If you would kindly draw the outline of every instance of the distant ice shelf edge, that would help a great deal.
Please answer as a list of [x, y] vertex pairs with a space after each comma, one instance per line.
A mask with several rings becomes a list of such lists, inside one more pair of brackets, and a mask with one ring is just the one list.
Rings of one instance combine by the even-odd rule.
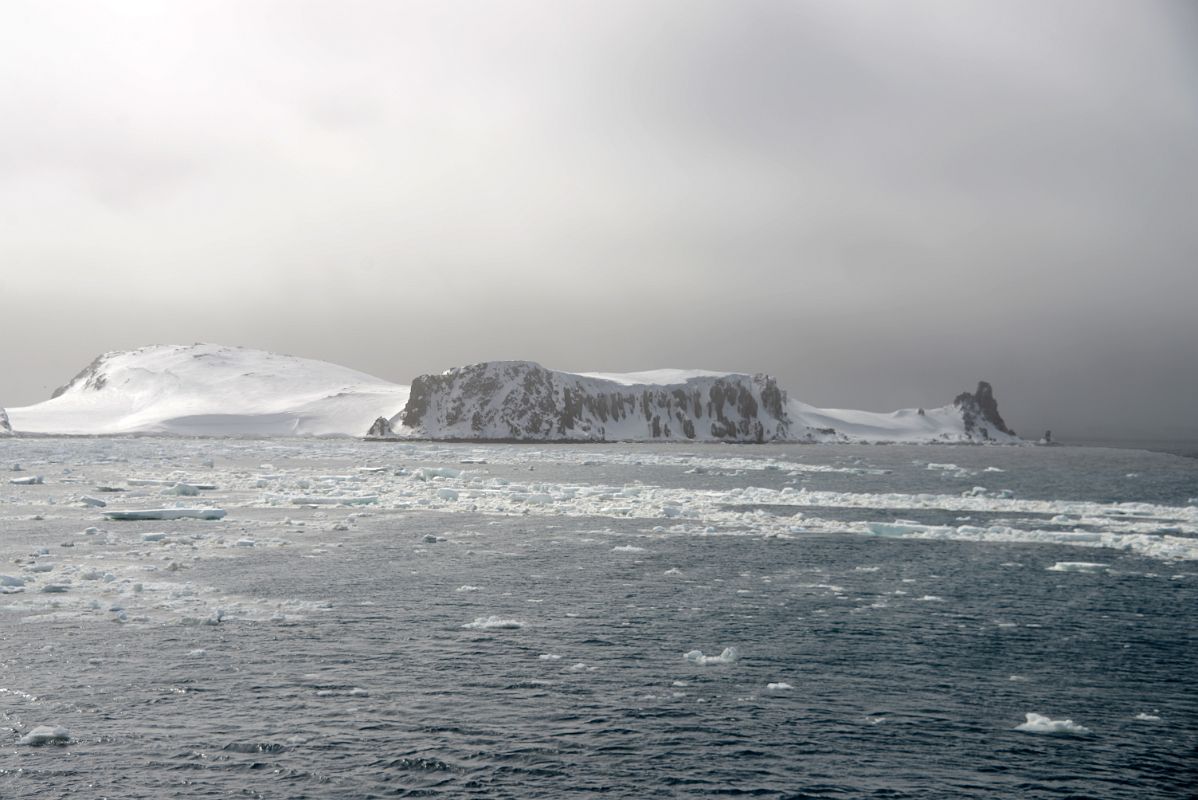
[[339, 436], [398, 439], [540, 442], [667, 441], [776, 442], [1020, 443], [998, 412], [991, 386], [986, 381], [944, 406], [884, 413], [818, 408], [790, 398], [771, 376], [707, 371], [662, 370], [622, 374], [561, 372], [527, 361], [484, 362], [416, 378], [409, 387], [325, 362], [237, 347], [197, 344], [152, 346], [101, 355], [43, 403], [0, 411], [0, 435], [145, 435], [245, 437]]

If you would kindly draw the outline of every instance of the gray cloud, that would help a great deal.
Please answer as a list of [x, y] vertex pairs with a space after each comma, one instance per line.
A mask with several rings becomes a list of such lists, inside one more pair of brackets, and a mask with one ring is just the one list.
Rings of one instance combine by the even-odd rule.
[[878, 409], [943, 403], [981, 377], [994, 381], [1004, 411], [1021, 431], [1195, 431], [1191, 400], [1198, 395], [1197, 230], [1192, 221], [1198, 175], [1198, 64], [1192, 47], [1198, 19], [1188, 3], [753, 3], [385, 3], [9, 4], [0, 34], [0, 208], [0, 337], [0, 404], [36, 402], [101, 351], [157, 342], [221, 341], [328, 359], [399, 381], [458, 363], [516, 356], [567, 369], [637, 369], [668, 365], [771, 371], [809, 403]]

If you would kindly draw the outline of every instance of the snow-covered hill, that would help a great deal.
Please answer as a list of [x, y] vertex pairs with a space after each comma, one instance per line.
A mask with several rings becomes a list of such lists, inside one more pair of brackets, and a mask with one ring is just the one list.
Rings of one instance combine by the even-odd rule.
[[817, 408], [795, 400], [789, 401], [787, 409], [792, 428], [803, 433], [797, 437], [813, 441], [873, 442], [975, 442], [1014, 443], [1020, 441], [999, 415], [990, 384], [982, 381], [974, 393], [961, 393], [952, 404], [930, 409], [904, 409], [889, 413]]
[[179, 435], [254, 436], [361, 435], [379, 414], [390, 414], [407, 402], [408, 388], [330, 363], [243, 348], [199, 344], [187, 346], [159, 345], [102, 355], [44, 403], [7, 410], [13, 430], [19, 433], [76, 434], [149, 433]]
[[981, 382], [976, 393], [963, 393], [951, 404], [939, 408], [902, 410], [890, 414], [834, 409], [819, 409], [788, 397], [771, 376], [670, 370], [623, 374], [576, 374], [550, 370], [528, 361], [485, 362], [414, 379], [406, 407], [393, 417], [376, 420], [369, 435], [443, 439], [628, 441], [649, 440], [764, 442], [776, 441], [1018, 442], [999, 416], [990, 385]]

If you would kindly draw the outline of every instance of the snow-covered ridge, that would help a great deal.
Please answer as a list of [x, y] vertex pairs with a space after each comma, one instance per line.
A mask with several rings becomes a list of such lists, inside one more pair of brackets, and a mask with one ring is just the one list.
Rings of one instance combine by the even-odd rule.
[[12, 428], [19, 433], [76, 434], [88, 435], [139, 433], [230, 436], [360, 435], [377, 415], [390, 412], [407, 401], [408, 388], [333, 364], [245, 348], [198, 344], [186, 346], [158, 345], [101, 355], [44, 403], [8, 410]]
[[8, 435], [12, 433], [12, 430], [9, 418], [4, 408], [0, 407], [0, 435]]
[[528, 360], [478, 363], [414, 379], [406, 406], [395, 417], [377, 419], [367, 435], [379, 437], [533, 441], [648, 441], [652, 440], [758, 442], [799, 441], [1018, 442], [999, 415], [990, 385], [982, 381], [975, 393], [961, 393], [952, 404], [938, 408], [901, 410], [890, 414], [814, 407], [789, 398], [770, 375], [669, 370], [628, 374], [572, 373], [550, 370]]

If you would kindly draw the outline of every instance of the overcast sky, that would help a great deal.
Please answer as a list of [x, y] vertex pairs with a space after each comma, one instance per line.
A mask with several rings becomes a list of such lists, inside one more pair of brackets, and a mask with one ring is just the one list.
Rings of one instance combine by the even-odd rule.
[[1198, 4], [1115, 0], [963, 2], [744, 1], [612, 2], [69, 2], [8, 0], [0, 17], [0, 406], [39, 402], [101, 352], [155, 343], [231, 343], [332, 361], [399, 382], [466, 362], [519, 357], [578, 372], [684, 367], [770, 372], [806, 403], [877, 410], [943, 404], [984, 377], [994, 383], [1001, 411], [1019, 432], [1198, 433]]

